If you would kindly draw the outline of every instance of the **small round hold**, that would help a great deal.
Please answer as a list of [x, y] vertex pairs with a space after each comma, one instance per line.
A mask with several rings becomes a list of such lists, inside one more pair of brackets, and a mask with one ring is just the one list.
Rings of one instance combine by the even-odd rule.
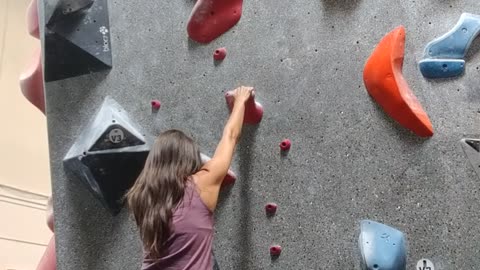
[[288, 151], [290, 149], [291, 145], [291, 141], [289, 139], [285, 139], [280, 143], [280, 147], [282, 151]]
[[159, 110], [161, 106], [161, 104], [159, 100], [152, 100], [151, 103], [152, 109], [157, 110]]
[[277, 204], [273, 203], [268, 203], [265, 205], [265, 209], [266, 213], [272, 215], [276, 213], [277, 208]]
[[272, 245], [270, 248], [270, 252], [271, 256], [278, 256], [280, 255], [282, 251], [282, 247], [278, 245]]
[[222, 47], [223, 48], [219, 48], [215, 50], [213, 55], [214, 59], [214, 60], [219, 61], [224, 60], [226, 56], [227, 53], [226, 48]]

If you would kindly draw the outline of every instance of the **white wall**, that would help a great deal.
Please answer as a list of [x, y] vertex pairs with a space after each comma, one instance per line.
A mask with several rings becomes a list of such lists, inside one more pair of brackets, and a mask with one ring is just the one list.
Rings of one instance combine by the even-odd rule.
[[25, 12], [30, 1], [24, 0], [0, 0], [0, 133], [0, 260], [0, 270], [9, 269], [29, 270], [34, 269], [44, 250], [51, 235], [45, 224], [45, 212], [46, 198], [51, 192], [48, 156], [46, 121], [44, 116], [24, 98], [19, 89], [18, 78], [21, 71], [28, 62], [35, 48], [40, 46], [40, 42], [29, 36], [26, 29]]

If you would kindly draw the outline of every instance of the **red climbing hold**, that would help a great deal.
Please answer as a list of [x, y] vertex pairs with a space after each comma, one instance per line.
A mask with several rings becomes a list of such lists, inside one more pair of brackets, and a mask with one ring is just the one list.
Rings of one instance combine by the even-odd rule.
[[[229, 185], [231, 185], [235, 183], [237, 177], [233, 171], [229, 169], [227, 172], [227, 174], [224, 179], [222, 183], [222, 187]], [[202, 153], [201, 152], [201, 156], [202, 164], [208, 163], [207, 162], [212, 159], [208, 156]]]
[[44, 94], [43, 75], [41, 59], [41, 50], [39, 47], [35, 52], [34, 56], [31, 62], [25, 70], [21, 74], [19, 79], [20, 81], [20, 87], [23, 94], [29, 101], [41, 111], [45, 114], [45, 101]]
[[272, 245], [270, 248], [270, 252], [271, 256], [278, 256], [280, 255], [282, 251], [282, 247], [278, 245]]
[[273, 203], [267, 203], [265, 206], [265, 210], [267, 213], [268, 214], [272, 215], [276, 213], [277, 208], [277, 204]]
[[195, 41], [202, 43], [208, 43], [217, 38], [236, 24], [240, 19], [242, 12], [242, 8], [243, 0], [198, 0], [195, 5], [190, 16], [187, 27], [187, 31], [190, 38]]
[[226, 52], [226, 48], [222, 48], [224, 47], [220, 48], [219, 48], [215, 50], [213, 55], [214, 59], [214, 60], [219, 61], [224, 60], [226, 56], [227, 50]]
[[[255, 92], [253, 91], [251, 96], [249, 100], [246, 101], [245, 107], [244, 124], [257, 124], [262, 120], [263, 114], [263, 108], [261, 104], [255, 101]], [[228, 91], [225, 95], [226, 101], [231, 113], [234, 105], [234, 98], [233, 91]]]
[[152, 109], [155, 110], [159, 110], [161, 106], [161, 104], [159, 100], [152, 100], [151, 103]]
[[50, 240], [44, 252], [44, 253], [39, 262], [36, 269], [39, 270], [55, 270], [56, 268], [56, 263], [55, 242], [55, 236], [53, 235]]
[[32, 0], [27, 8], [27, 15], [26, 13], [27, 25], [28, 31], [30, 35], [38, 39], [39, 37], [39, 22], [38, 13], [37, 0]]
[[285, 139], [280, 143], [280, 147], [282, 151], [288, 151], [290, 149], [291, 145], [291, 141], [289, 139]]
[[229, 170], [228, 170], [227, 174], [224, 179], [222, 183], [222, 187], [234, 184], [236, 180], [236, 176], [233, 171]]

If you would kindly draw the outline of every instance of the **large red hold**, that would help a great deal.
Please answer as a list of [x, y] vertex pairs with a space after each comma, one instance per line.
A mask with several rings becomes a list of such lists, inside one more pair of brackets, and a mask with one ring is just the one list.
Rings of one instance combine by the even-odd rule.
[[[257, 124], [262, 120], [263, 114], [263, 108], [261, 104], [255, 101], [255, 92], [252, 92], [252, 94], [250, 98], [245, 104], [244, 124], [249, 124], [253, 125]], [[228, 106], [231, 112], [233, 110], [234, 102], [234, 98], [233, 91], [228, 91], [225, 95], [226, 101]]]
[[55, 270], [56, 268], [56, 263], [55, 242], [55, 236], [53, 235], [50, 240], [42, 257], [36, 269], [39, 270]]
[[402, 70], [404, 57], [405, 37], [405, 27], [399, 26], [384, 37], [380, 42], [366, 63], [363, 76], [365, 85], [368, 92], [375, 101], [382, 107], [384, 111], [401, 125], [422, 137], [431, 137], [433, 134], [433, 128], [428, 116], [415, 96], [408, 85], [402, 74]]
[[44, 85], [43, 82], [43, 72], [41, 60], [41, 51], [39, 47], [35, 53], [35, 54], [30, 63], [25, 70], [21, 73], [20, 78], [20, 87], [22, 92], [27, 99], [41, 111], [45, 113]]
[[[234, 184], [237, 178], [235, 173], [230, 169], [227, 172], [227, 174], [224, 179], [222, 183], [222, 187], [228, 186]], [[201, 154], [201, 159], [203, 164], [207, 163], [212, 158], [204, 154]]]
[[241, 19], [243, 0], [198, 0], [193, 9], [188, 22], [187, 29], [188, 34], [191, 39], [200, 43], [208, 43], [215, 39], [227, 31], [237, 23]]
[[37, 0], [32, 0], [27, 8], [27, 15], [26, 13], [27, 25], [28, 31], [30, 35], [38, 39], [39, 39], [39, 24], [38, 11]]

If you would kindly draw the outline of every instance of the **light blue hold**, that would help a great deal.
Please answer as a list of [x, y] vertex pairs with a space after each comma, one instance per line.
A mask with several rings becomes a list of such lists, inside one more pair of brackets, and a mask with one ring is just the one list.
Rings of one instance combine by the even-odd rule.
[[459, 76], [463, 74], [465, 70], [465, 61], [462, 59], [424, 59], [419, 62], [419, 67], [421, 72], [424, 77], [433, 79], [438, 78], [446, 78]]
[[369, 220], [363, 220], [360, 224], [361, 230], [359, 238], [359, 246], [362, 260], [361, 264], [362, 270], [406, 270], [406, 251], [404, 235], [401, 231], [383, 224]]
[[425, 49], [425, 58], [436, 58], [459, 59], [463, 59], [465, 56], [471, 44], [480, 32], [480, 16], [475, 14], [463, 13], [454, 28], [442, 36], [428, 43]]
[[424, 55], [424, 59], [419, 62], [419, 67], [422, 74], [425, 78], [444, 78], [455, 77], [463, 74], [465, 70], [465, 62], [463, 59], [467, 53], [473, 41], [480, 33], [480, 15], [478, 15], [467, 13], [463, 13], [455, 26], [448, 32], [442, 36], [428, 43], [425, 49]]

